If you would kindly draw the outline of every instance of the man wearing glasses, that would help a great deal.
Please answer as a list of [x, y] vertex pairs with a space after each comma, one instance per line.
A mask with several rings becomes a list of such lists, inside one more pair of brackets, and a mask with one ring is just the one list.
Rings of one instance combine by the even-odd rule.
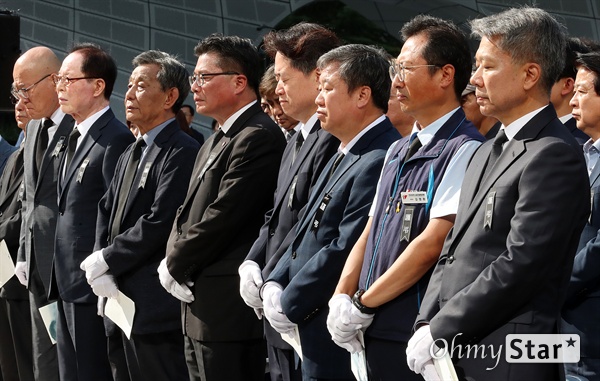
[[36, 47], [27, 51], [16, 61], [13, 71], [13, 82], [12, 95], [21, 99], [33, 120], [27, 126], [27, 138], [24, 144], [24, 193], [22, 207], [21, 241], [15, 268], [15, 273], [21, 283], [28, 288], [31, 306], [34, 375], [37, 380], [58, 380], [58, 369], [55, 346], [52, 344], [38, 309], [52, 302], [48, 298], [50, 283], [58, 209], [57, 200], [57, 182], [61, 152], [75, 121], [59, 109], [58, 98], [50, 76], [58, 72], [61, 63], [52, 51], [45, 47]]
[[158, 268], [160, 281], [164, 288], [183, 302], [183, 325], [187, 365], [191, 380], [264, 380], [265, 360], [266, 356], [262, 325], [252, 310], [245, 305], [238, 292], [239, 279], [237, 270], [258, 235], [266, 211], [272, 207], [279, 165], [285, 145], [285, 140], [279, 128], [260, 108], [258, 89], [261, 74], [261, 64], [257, 49], [246, 39], [234, 36], [211, 35], [199, 43], [195, 50], [198, 60], [190, 83], [198, 113], [215, 119], [221, 130], [207, 139], [198, 154], [186, 198], [178, 211], [167, 245], [166, 257]]
[[399, 56], [389, 69], [393, 89], [401, 104], [404, 112], [415, 118], [412, 134], [394, 144], [388, 151], [366, 227], [347, 260], [334, 296], [329, 303], [328, 329], [336, 343], [352, 353], [361, 349], [357, 336], [359, 330], [366, 330], [364, 338], [369, 379], [386, 380], [422, 380], [421, 376], [412, 372], [403, 360], [420, 302], [428, 283], [431, 269], [440, 254], [445, 237], [453, 225], [458, 205], [461, 184], [468, 161], [484, 139], [467, 119], [460, 105], [461, 94], [468, 81], [471, 68], [470, 54], [466, 36], [451, 22], [428, 16], [417, 16], [403, 27], [401, 32], [405, 42]]
[[[134, 139], [126, 126], [117, 119], [109, 106], [109, 100], [117, 74], [116, 64], [110, 55], [98, 46], [91, 44], [81, 44], [75, 46], [64, 60], [58, 74], [52, 76], [56, 89], [61, 110], [75, 119], [75, 125], [66, 141], [58, 172], [58, 211], [52, 284], [51, 293], [57, 296], [57, 344], [60, 380], [104, 380], [112, 377], [107, 354], [103, 319], [97, 315], [97, 298], [88, 284], [85, 274], [80, 268], [80, 264], [94, 249], [98, 203], [107, 190], [115, 172], [116, 163], [120, 155]], [[93, 287], [107, 287], [98, 280], [89, 280]]]

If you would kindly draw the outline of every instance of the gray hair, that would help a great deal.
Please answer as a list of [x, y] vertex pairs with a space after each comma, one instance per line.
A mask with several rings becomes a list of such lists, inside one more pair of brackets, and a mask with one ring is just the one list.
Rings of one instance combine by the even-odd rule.
[[516, 63], [536, 62], [541, 68], [541, 85], [549, 94], [553, 85], [558, 78], [563, 69], [565, 62], [566, 30], [558, 21], [547, 12], [541, 9], [526, 6], [519, 8], [512, 8], [484, 18], [472, 20], [470, 24], [474, 36], [492, 39], [498, 47], [509, 54]]
[[179, 97], [171, 109], [175, 114], [179, 111], [190, 91], [189, 76], [184, 64], [179, 61], [176, 57], [164, 52], [156, 50], [149, 50], [140, 54], [133, 59], [132, 64], [134, 68], [143, 65], [156, 65], [160, 68], [158, 72], [157, 77], [163, 91], [173, 88], [177, 88], [179, 92]]
[[317, 67], [321, 70], [330, 65], [335, 64], [339, 65], [337, 72], [341, 79], [346, 83], [349, 93], [361, 86], [367, 86], [371, 88], [371, 97], [375, 106], [381, 109], [385, 114], [387, 111], [391, 85], [391, 80], [389, 74], [389, 69], [390, 63], [387, 58], [387, 53], [378, 48], [360, 44], [351, 44], [338, 47], [322, 55], [317, 62]]

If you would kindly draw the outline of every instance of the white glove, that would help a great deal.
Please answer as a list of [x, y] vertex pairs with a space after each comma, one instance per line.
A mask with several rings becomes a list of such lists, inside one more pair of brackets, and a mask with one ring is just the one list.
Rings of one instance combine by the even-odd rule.
[[98, 297], [97, 306], [97, 315], [103, 317], [104, 317], [105, 303], [106, 305], [107, 298], [102, 297]]
[[105, 273], [89, 282], [93, 291], [97, 296], [102, 297], [116, 298], [118, 295], [118, 288], [115, 280], [113, 276]]
[[91, 281], [97, 278], [108, 271], [109, 267], [104, 259], [102, 250], [97, 250], [99, 251], [94, 252], [84, 259], [80, 265], [80, 269], [86, 272], [86, 278], [91, 285], [90, 281]]
[[357, 335], [360, 330], [365, 331], [368, 326], [373, 322], [374, 314], [365, 314], [359, 311], [353, 304], [350, 298], [347, 294], [337, 294], [332, 297], [329, 302], [329, 313], [327, 319], [327, 327], [332, 337], [332, 340], [339, 346], [347, 350], [351, 353], [355, 353], [361, 350], [362, 346], [359, 341]]
[[27, 287], [28, 283], [27, 272], [27, 262], [21, 262], [17, 261], [15, 265], [15, 269], [14, 272], [19, 281], [23, 286]]
[[289, 320], [282, 309], [280, 299], [283, 289], [277, 282], [268, 282], [263, 289], [263, 307], [265, 316], [273, 328], [280, 333], [285, 333], [294, 330], [297, 325]]
[[439, 348], [435, 346], [433, 338], [431, 334], [429, 325], [425, 325], [418, 329], [408, 342], [406, 351], [408, 367], [415, 373], [422, 373], [424, 364], [432, 360], [432, 352], [435, 353]]
[[179, 284], [171, 275], [168, 270], [166, 263], [166, 257], [161, 261], [157, 270], [159, 275], [160, 282], [163, 287], [168, 292], [173, 296], [181, 301], [186, 303], [190, 303], [194, 300], [194, 296], [189, 287], [193, 286], [193, 282], [189, 281], [184, 284]]
[[253, 308], [258, 318], [261, 319], [263, 313], [262, 310], [263, 303], [260, 297], [260, 289], [263, 284], [262, 274], [259, 266], [256, 262], [249, 260], [245, 260], [240, 266], [238, 270], [240, 277], [240, 294], [245, 303], [250, 307]]

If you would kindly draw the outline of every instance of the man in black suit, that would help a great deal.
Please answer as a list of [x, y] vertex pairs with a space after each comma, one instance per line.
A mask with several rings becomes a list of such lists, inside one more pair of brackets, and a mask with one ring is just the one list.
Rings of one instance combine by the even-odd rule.
[[586, 53], [591, 50], [585, 43], [578, 38], [574, 37], [567, 38], [565, 50], [565, 64], [559, 77], [554, 84], [551, 91], [551, 102], [555, 109], [560, 121], [566, 126], [576, 140], [582, 145], [589, 140], [589, 136], [577, 128], [576, 121], [571, 114], [572, 108], [569, 103], [573, 95], [575, 79], [577, 72], [575, 66], [578, 53]]
[[272, 207], [279, 165], [285, 145], [285, 140], [279, 128], [262, 110], [258, 101], [258, 86], [261, 74], [260, 56], [249, 40], [234, 36], [223, 36], [214, 34], [201, 41], [195, 50], [198, 60], [190, 83], [198, 113], [214, 118], [221, 128], [206, 141], [198, 154], [186, 198], [178, 212], [168, 241], [166, 255], [159, 268], [160, 281], [165, 289], [184, 302], [182, 315], [187, 364], [191, 380], [264, 380], [265, 354], [262, 324], [239, 296], [239, 279], [237, 270], [255, 240], [264, 221], [264, 213]]
[[[589, 215], [589, 183], [581, 148], [557, 117], [549, 100], [551, 87], [563, 67], [565, 38], [561, 25], [544, 10], [525, 7], [511, 9], [471, 22], [472, 30], [481, 40], [476, 56], [477, 69], [471, 78], [482, 113], [496, 117], [503, 125], [494, 140], [485, 142], [474, 155], [467, 169], [461, 192], [458, 211], [454, 226], [448, 235], [420, 308], [416, 323], [417, 330], [407, 345], [408, 366], [418, 374], [431, 359], [435, 345], [451, 350], [458, 377], [472, 380], [518, 380], [547, 381], [558, 380], [563, 376], [560, 364], [543, 362], [520, 363], [508, 362], [504, 352], [492, 359], [489, 350], [497, 352], [505, 346], [507, 334], [557, 334], [558, 320], [568, 284], [575, 252], [583, 226]], [[466, 345], [486, 348], [487, 352], [465, 356]], [[460, 345], [464, 352], [454, 350]]]
[[323, 380], [327, 379], [352, 380], [349, 352], [334, 344], [326, 326], [328, 311], [327, 304], [333, 293], [346, 259], [365, 226], [386, 151], [401, 136], [384, 114], [387, 110], [391, 80], [389, 73], [389, 61], [379, 50], [363, 45], [345, 45], [332, 50], [320, 57], [317, 63], [320, 92], [316, 99], [317, 112], [322, 128], [340, 139], [338, 154], [329, 161], [316, 182], [304, 211], [293, 233], [294, 237], [262, 288], [265, 316], [278, 332], [283, 333], [299, 331], [303, 357], [302, 366], [303, 380]]
[[[120, 158], [109, 190], [100, 202], [97, 227], [95, 252], [83, 261], [82, 265], [95, 293], [101, 297], [111, 296], [101, 287], [94, 287], [103, 278], [135, 302], [136, 308], [135, 319], [130, 340], [107, 319], [109, 358], [116, 379], [129, 379], [119, 376], [128, 374], [131, 380], [187, 380], [188, 376], [185, 364], [183, 338], [180, 328], [180, 303], [162, 288], [157, 278], [157, 268], [164, 255], [166, 244], [177, 209], [185, 197], [199, 143], [179, 128], [175, 116], [189, 92], [188, 74], [184, 65], [168, 54], [158, 51], [146, 51], [133, 60], [134, 69], [130, 77], [125, 102], [127, 120], [136, 125], [139, 131], [138, 143], [130, 146]], [[138, 163], [135, 158], [138, 149], [144, 153]], [[127, 171], [132, 165], [139, 169]], [[123, 358], [122, 353], [133, 354]]]
[[13, 96], [20, 98], [25, 105], [32, 120], [27, 127], [28, 138], [24, 144], [24, 193], [21, 212], [22, 216], [21, 236], [15, 272], [20, 282], [29, 288], [32, 328], [34, 377], [38, 380], [58, 380], [58, 366], [55, 347], [51, 341], [38, 308], [51, 304], [53, 297], [49, 298], [50, 284], [58, 210], [57, 197], [57, 182], [60, 160], [74, 122], [73, 118], [60, 110], [57, 96], [51, 76], [59, 70], [61, 63], [52, 51], [45, 47], [36, 47], [27, 51], [16, 61], [13, 71]]
[[117, 74], [116, 64], [110, 55], [98, 46], [91, 44], [81, 44], [75, 46], [64, 60], [58, 74], [53, 77], [61, 110], [75, 119], [75, 125], [68, 138], [58, 173], [58, 213], [51, 294], [58, 294], [57, 315], [57, 345], [60, 377], [61, 381], [74, 380], [105, 380], [111, 376], [107, 355], [103, 319], [97, 315], [97, 299], [87, 283], [85, 273], [80, 270], [80, 264], [94, 248], [98, 202], [106, 192], [113, 177], [118, 157], [134, 139], [127, 127], [116, 118], [109, 106], [109, 101]]
[[[21, 284], [17, 278], [13, 277], [0, 288], [0, 375], [6, 380], [34, 381], [33, 367], [30, 306], [27, 289]], [[23, 147], [19, 147], [8, 159], [0, 180], [0, 239], [5, 241], [13, 261], [17, 260], [17, 254], [19, 246], [21, 222], [21, 203], [23, 195]], [[18, 126], [23, 132], [30, 119], [23, 101], [19, 98], [12, 98], [15, 103], [15, 118]]]
[[562, 310], [561, 333], [568, 334], [578, 334], [581, 339], [581, 358], [579, 362], [565, 364], [567, 380], [600, 380], [600, 300], [600, 166], [598, 162], [598, 150], [600, 145], [600, 60], [600, 52], [580, 54], [576, 61], [577, 73], [574, 88], [575, 92], [570, 103], [573, 108], [573, 114], [579, 128], [591, 138], [582, 146], [587, 165], [589, 176], [592, 202], [590, 216], [581, 235], [564, 306]]
[[[280, 167], [277, 188], [274, 197], [274, 208], [265, 215], [265, 223], [260, 230], [260, 234], [239, 270], [240, 276], [240, 292], [245, 302], [256, 310], [263, 308], [259, 290], [263, 282], [263, 278], [267, 278], [289, 245], [294, 235], [293, 228], [298, 221], [300, 210], [306, 205], [310, 192], [328, 161], [336, 152], [339, 145], [339, 140], [321, 128], [316, 112], [315, 99], [318, 95], [316, 62], [320, 56], [338, 45], [338, 39], [334, 33], [317, 24], [302, 23], [285, 30], [272, 32], [265, 37], [264, 49], [275, 59], [275, 74], [277, 79], [276, 96], [284, 113], [298, 120], [300, 125], [298, 131], [287, 144]], [[265, 334], [268, 346], [270, 376], [272, 381], [283, 380], [301, 380], [301, 369], [295, 365], [293, 350], [270, 325], [265, 318]]]

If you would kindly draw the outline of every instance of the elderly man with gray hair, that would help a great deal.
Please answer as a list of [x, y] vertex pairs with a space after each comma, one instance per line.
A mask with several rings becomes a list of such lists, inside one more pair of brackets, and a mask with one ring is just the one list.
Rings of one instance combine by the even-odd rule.
[[[184, 343], [180, 328], [180, 303], [163, 288], [158, 279], [157, 268], [165, 253], [167, 240], [178, 206], [184, 201], [199, 143], [180, 129], [175, 117], [189, 92], [188, 73], [182, 63], [167, 53], [152, 50], [140, 54], [133, 61], [134, 69], [130, 77], [125, 98], [126, 118], [139, 128], [139, 137], [119, 158], [110, 188], [99, 204], [95, 251], [81, 265], [93, 290], [101, 298], [117, 296], [119, 290], [135, 302], [136, 314], [130, 339], [109, 320], [105, 319], [108, 335], [109, 358], [115, 380], [188, 380], [184, 354]], [[104, 278], [104, 282], [96, 283]]]
[[481, 40], [476, 56], [476, 70], [471, 78], [482, 114], [497, 118], [502, 125], [495, 139], [484, 143], [471, 160], [463, 182], [455, 225], [448, 235], [420, 308], [415, 327], [416, 331], [407, 346], [408, 366], [418, 373], [431, 360], [436, 346], [443, 347], [451, 353], [457, 373], [468, 380], [559, 380], [563, 373], [560, 365], [541, 358], [526, 358], [539, 355], [538, 350], [527, 351], [525, 342], [510, 341], [509, 334], [552, 334], [557, 332], [558, 317], [565, 298], [574, 256], [582, 229], [589, 216], [589, 180], [580, 146], [558, 119], [550, 100], [550, 91], [564, 64], [565, 35], [560, 24], [544, 10], [524, 6], [472, 21], [472, 30]]

